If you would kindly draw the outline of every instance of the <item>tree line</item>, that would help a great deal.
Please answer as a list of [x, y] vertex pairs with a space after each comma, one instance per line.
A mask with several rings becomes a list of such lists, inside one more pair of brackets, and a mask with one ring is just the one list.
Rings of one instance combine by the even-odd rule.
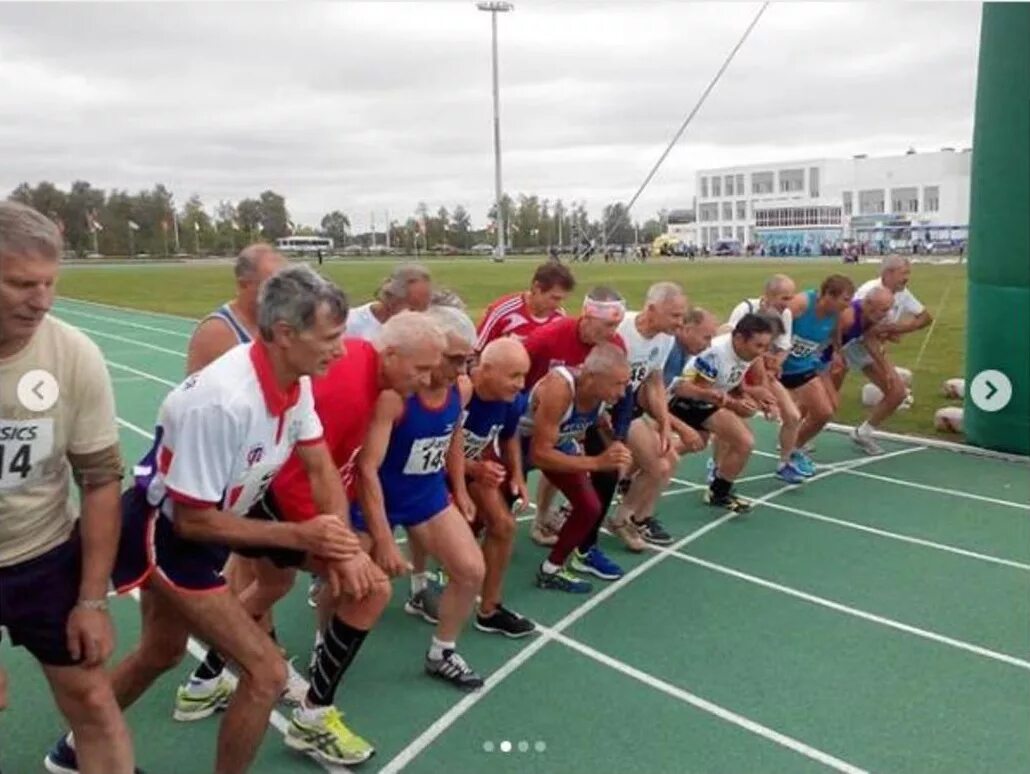
[[[244, 245], [257, 240], [272, 241], [290, 235], [318, 235], [333, 238], [336, 247], [386, 245], [405, 251], [448, 249], [467, 250], [478, 244], [496, 244], [496, 205], [488, 209], [486, 228], [473, 228], [471, 214], [460, 204], [451, 209], [441, 205], [434, 211], [422, 201], [407, 218], [376, 224], [375, 231], [354, 232], [349, 215], [338, 209], [327, 213], [317, 225], [296, 224], [291, 218], [284, 195], [268, 190], [236, 202], [222, 200], [209, 209], [198, 195], [190, 196], [181, 206], [163, 184], [133, 194], [126, 190], [94, 188], [88, 181], [75, 181], [67, 191], [46, 180], [35, 185], [23, 182], [8, 197], [43, 212], [57, 223], [64, 234], [66, 249], [84, 257], [91, 254], [114, 255], [231, 254]], [[596, 244], [606, 236], [609, 244], [648, 243], [664, 231], [664, 211], [640, 224], [625, 216], [624, 203], [607, 204], [599, 219], [591, 220], [583, 202], [567, 203], [522, 193], [502, 196], [501, 207], [508, 248], [541, 250], [591, 240]]]

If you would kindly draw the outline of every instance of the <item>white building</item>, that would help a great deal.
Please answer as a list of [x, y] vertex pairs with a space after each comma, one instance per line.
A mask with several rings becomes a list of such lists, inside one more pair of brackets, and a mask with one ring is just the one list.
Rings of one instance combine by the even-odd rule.
[[773, 252], [818, 253], [823, 245], [838, 245], [849, 240], [888, 247], [966, 238], [969, 217], [970, 151], [947, 148], [927, 154], [910, 151], [900, 156], [869, 158], [864, 155], [845, 160], [821, 159], [702, 170], [697, 173], [696, 187], [697, 245], [715, 249], [722, 241], [739, 250], [748, 244], [761, 244]]

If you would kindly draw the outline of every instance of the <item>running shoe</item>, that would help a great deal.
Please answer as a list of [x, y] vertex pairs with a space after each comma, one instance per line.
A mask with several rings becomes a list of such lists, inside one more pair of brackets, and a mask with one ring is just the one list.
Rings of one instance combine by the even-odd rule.
[[[68, 742], [68, 738], [65, 734], [58, 741], [44, 759], [44, 768], [51, 774], [79, 774], [76, 751]], [[134, 769], [135, 774], [144, 774], [140, 768]]]
[[637, 524], [636, 525], [641, 538], [648, 543], [663, 546], [673, 543], [673, 538], [665, 529], [659, 520], [655, 517], [651, 517]]
[[404, 610], [410, 615], [419, 616], [428, 623], [435, 625], [439, 622], [439, 611], [440, 601], [443, 591], [443, 586], [437, 582], [436, 578], [431, 578], [423, 589], [409, 597], [404, 606]]
[[796, 485], [804, 483], [806, 478], [792, 463], [789, 462], [779, 465], [775, 473], [776, 477], [787, 484]]
[[570, 558], [570, 568], [576, 572], [593, 575], [603, 580], [616, 580], [622, 577], [624, 573], [621, 567], [607, 557], [598, 546], [593, 546], [585, 554], [580, 552], [579, 549], [574, 550]]
[[294, 665], [294, 659], [292, 658], [287, 661], [288, 672], [286, 685], [280, 698], [280, 701], [287, 706], [294, 707], [300, 706], [309, 689], [309, 683], [297, 669]]
[[177, 688], [173, 717], [176, 721], [187, 722], [203, 719], [227, 708], [235, 688], [224, 673], [215, 678], [204, 680], [191, 676], [186, 683]]
[[292, 749], [302, 752], [331, 765], [354, 765], [362, 763], [372, 757], [375, 751], [372, 745], [349, 729], [344, 723], [342, 715], [336, 707], [330, 705], [315, 712], [295, 708], [284, 738], [285, 744]]
[[529, 635], [536, 630], [536, 625], [530, 620], [510, 610], [499, 604], [490, 615], [485, 616], [477, 612], [475, 619], [475, 627], [481, 631], [489, 633], [497, 633], [509, 638], [516, 639]]
[[607, 525], [608, 529], [613, 535], [617, 536], [630, 551], [640, 553], [646, 548], [646, 543], [642, 537], [636, 524], [628, 517], [621, 520], [609, 519]]
[[802, 475], [807, 478], [814, 476], [816, 472], [816, 466], [806, 452], [800, 449], [795, 449], [790, 455], [788, 462]]
[[711, 489], [707, 489], [703, 496], [705, 502], [711, 506], [731, 511], [735, 513], [748, 513], [751, 509], [751, 503], [747, 500], [731, 492], [724, 497], [718, 498], [713, 495]]
[[484, 683], [483, 679], [470, 668], [463, 658], [452, 649], [443, 650], [443, 656], [439, 659], [432, 659], [427, 655], [425, 661], [425, 669], [428, 674], [449, 683], [462, 690], [469, 691], [476, 690], [482, 687]]
[[563, 568], [553, 573], [545, 572], [542, 567], [537, 570], [536, 584], [539, 588], [563, 591], [569, 593], [586, 594], [592, 590], [592, 584], [588, 581], [577, 576]]
[[531, 528], [531, 539], [539, 545], [549, 547], [557, 543], [559, 533], [566, 520], [571, 514], [571, 507], [567, 504], [563, 504], [558, 510], [542, 515], [538, 514]]
[[873, 437], [871, 431], [867, 433], [861, 433], [857, 427], [850, 434], [853, 442], [868, 455], [873, 456], [883, 454], [884, 450], [877, 443]]

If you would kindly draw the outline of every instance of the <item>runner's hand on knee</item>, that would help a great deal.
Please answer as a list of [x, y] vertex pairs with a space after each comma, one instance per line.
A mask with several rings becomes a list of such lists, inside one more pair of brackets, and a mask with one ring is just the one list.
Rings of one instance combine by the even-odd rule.
[[500, 463], [489, 460], [482, 460], [473, 465], [466, 463], [467, 469], [474, 481], [490, 487], [499, 487], [504, 481], [507, 475], [506, 469]]
[[69, 654], [76, 660], [81, 659], [85, 667], [97, 667], [104, 663], [112, 654], [114, 647], [114, 634], [110, 618], [106, 610], [93, 609], [77, 605], [70, 613], [66, 627], [66, 633]]
[[632, 453], [622, 442], [616, 441], [610, 444], [601, 454], [597, 456], [597, 464], [600, 470], [627, 471], [632, 463]]
[[328, 559], [345, 559], [360, 551], [361, 547], [357, 537], [337, 515], [323, 514], [311, 520], [299, 523], [294, 525], [303, 551]]
[[454, 492], [452, 497], [455, 506], [470, 525], [475, 521], [476, 511], [476, 507], [467, 491], [462, 488]]
[[372, 558], [377, 566], [391, 578], [412, 572], [412, 566], [400, 551], [392, 537], [383, 541], [377, 541], [372, 547]]
[[377, 566], [370, 556], [363, 552], [344, 561], [331, 564], [327, 569], [327, 578], [333, 598], [338, 599], [344, 592], [359, 600], [365, 598], [377, 582], [383, 578], [383, 573]]

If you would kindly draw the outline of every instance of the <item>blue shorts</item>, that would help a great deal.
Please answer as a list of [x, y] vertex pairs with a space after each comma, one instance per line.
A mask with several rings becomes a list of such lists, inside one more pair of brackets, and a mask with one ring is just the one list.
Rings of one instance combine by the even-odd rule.
[[6, 627], [14, 645], [25, 647], [40, 663], [51, 666], [70, 666], [80, 662], [68, 652], [66, 626], [70, 613], [77, 604], [81, 579], [81, 544], [77, 529], [68, 540], [37, 557], [15, 565], [0, 568], [0, 626]]
[[177, 535], [171, 522], [150, 505], [140, 489], [132, 487], [122, 494], [122, 531], [112, 577], [114, 586], [120, 594], [141, 586], [156, 572], [174, 588], [184, 593], [198, 593], [218, 591], [228, 586], [222, 572], [231, 550], [225, 546], [187, 540]]
[[[406, 498], [401, 507], [397, 507], [386, 497], [386, 508], [388, 520], [391, 530], [397, 527], [409, 528], [428, 521], [447, 508], [452, 501], [447, 486], [434, 487], [420, 498]], [[368, 533], [367, 524], [360, 506], [357, 502], [351, 502], [350, 507], [350, 516], [353, 529]]]

